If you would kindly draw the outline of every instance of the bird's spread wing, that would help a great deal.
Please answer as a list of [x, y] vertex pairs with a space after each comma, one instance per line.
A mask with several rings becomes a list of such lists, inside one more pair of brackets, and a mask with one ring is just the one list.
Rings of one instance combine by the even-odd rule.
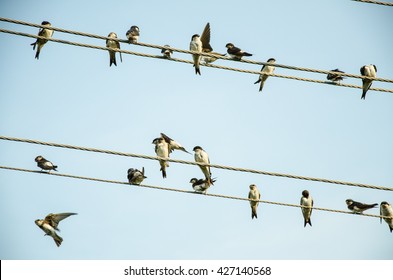
[[213, 50], [210, 44], [210, 25], [211, 24], [207, 23], [204, 29], [200, 38], [200, 39], [202, 43], [202, 51], [205, 52], [209, 52], [213, 51]]
[[173, 142], [173, 139], [172, 139], [163, 133], [161, 133], [162, 138], [164, 138], [165, 142], [167, 142], [169, 145], [172, 140]]
[[57, 227], [60, 221], [72, 215], [76, 215], [78, 213], [64, 213], [52, 214], [53, 213], [49, 214], [45, 217], [45, 221], [47, 221], [53, 228], [57, 229]]

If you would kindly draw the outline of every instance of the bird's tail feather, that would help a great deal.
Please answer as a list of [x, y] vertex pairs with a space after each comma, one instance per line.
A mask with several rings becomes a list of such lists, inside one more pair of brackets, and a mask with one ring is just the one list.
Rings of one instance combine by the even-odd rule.
[[305, 219], [304, 222], [304, 226], [305, 228], [308, 223], [310, 226], [312, 226], [311, 221], [311, 219], [307, 219], [309, 220]]
[[245, 52], [244, 51], [243, 56], [252, 56], [252, 54]]
[[60, 246], [63, 240], [62, 237], [58, 236], [60, 235], [55, 234], [53, 237], [53, 238], [55, 242], [58, 247]]

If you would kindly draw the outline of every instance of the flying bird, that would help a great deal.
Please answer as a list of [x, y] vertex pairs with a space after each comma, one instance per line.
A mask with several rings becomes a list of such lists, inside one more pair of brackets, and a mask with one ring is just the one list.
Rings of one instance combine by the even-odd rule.
[[173, 51], [169, 49], [165, 48], [167, 47], [171, 47], [168, 45], [164, 45], [164, 48], [161, 49], [161, 52], [164, 58], [171, 58], [171, 56], [173, 53]]
[[[192, 183], [192, 188], [193, 188], [195, 192], [206, 194], [208, 189], [210, 186], [210, 185], [208, 181], [209, 180], [203, 179], [192, 178], [190, 181], [191, 185]], [[215, 181], [213, 178], [212, 180], [213, 184]]]
[[182, 145], [169, 137], [163, 133], [161, 133], [161, 136], [169, 146], [169, 153], [173, 152], [176, 148], [176, 150], [180, 150], [182, 151], [190, 154]]
[[[370, 65], [366, 65], [362, 67], [361, 66], [360, 72], [362, 76], [366, 76], [372, 78], [376, 78], [377, 68], [375, 65], [371, 64]], [[362, 80], [362, 94], [361, 99], [365, 99], [367, 91], [369, 90], [372, 84], [372, 79], [365, 78], [363, 79]]]
[[[116, 40], [107, 39], [106, 42], [106, 47], [109, 48], [115, 48], [120, 49], [120, 42]], [[116, 52], [111, 50], [109, 51], [110, 59], [110, 67], [113, 63], [116, 67], [117, 66], [116, 59]], [[108, 36], [106, 37], [117, 39], [117, 34], [114, 32], [110, 32]], [[122, 63], [122, 55], [120, 51], [120, 57]]]
[[35, 162], [37, 162], [37, 166], [41, 168], [41, 172], [43, 170], [48, 170], [50, 173], [50, 169], [51, 170], [57, 171], [58, 166], [53, 164], [53, 163], [47, 160], [43, 157], [42, 156], [38, 156], [35, 158]]
[[342, 71], [337, 68], [337, 69], [330, 70], [331, 72], [332, 73], [328, 73], [327, 78], [327, 80], [334, 82], [340, 82], [346, 77], [342, 77], [344, 76], [340, 75], [340, 73], [346, 73]]
[[[199, 146], [195, 146], [193, 149], [194, 153], [195, 152], [194, 156], [195, 162], [199, 163], [210, 164], [210, 162], [208, 154]], [[206, 179], [208, 184], [211, 185], [213, 185], [214, 181], [211, 179], [211, 175], [210, 166], [205, 166], [199, 165], [200, 168], [205, 176], [205, 180]]]
[[[165, 158], [169, 158], [169, 144], [165, 141], [163, 137], [158, 137], [160, 138], [155, 138], [152, 143], [153, 144], [155, 144], [155, 151], [157, 156], [160, 157]], [[169, 167], [169, 165], [167, 161], [165, 160], [159, 160], [160, 166], [161, 167], [160, 170], [162, 173], [163, 178], [166, 178], [166, 167]]]
[[[225, 54], [221, 54], [219, 53], [213, 52], [213, 49], [210, 44], [211, 31], [210, 30], [210, 25], [211, 24], [207, 23], [204, 29], [200, 38], [200, 39], [202, 43], [202, 52], [203, 52], [216, 55], [225, 56]], [[218, 58], [206, 56], [201, 55], [201, 61], [202, 61], [206, 64], [212, 63], [213, 62], [217, 60]]]
[[252, 54], [246, 52], [241, 50], [241, 49], [234, 46], [234, 44], [230, 43], [228, 43], [226, 44], [227, 52], [230, 56], [231, 57], [236, 60], [242, 60], [240, 59], [244, 56], [252, 56]]
[[[261, 195], [256, 185], [254, 184], [252, 184], [249, 186], [250, 190], [248, 195], [248, 199], [257, 200], [260, 200]], [[257, 208], [259, 204], [259, 201], [252, 201], [250, 200], [250, 204], [252, 212], [252, 216], [251, 214], [252, 220], [254, 217], [257, 218]]]
[[378, 205], [377, 203], [373, 204], [366, 204], [355, 201], [354, 201], [351, 199], [347, 199], [346, 202], [348, 209], [352, 211], [353, 213], [358, 214], [363, 214], [364, 211], [375, 207]]
[[[37, 59], [39, 59], [40, 52], [42, 48], [48, 41], [49, 40], [45, 39], [37, 38], [36, 42], [35, 42], [31, 44], [33, 47], [33, 49], [34, 51], [37, 45], [37, 49], [35, 57]], [[41, 28], [38, 33], [38, 36], [41, 36], [46, 38], [50, 38], [53, 36], [54, 30], [45, 28]], [[40, 24], [49, 27], [51, 27], [51, 23], [47, 21], [44, 21]]]
[[68, 217], [72, 215], [76, 215], [78, 213], [62, 213], [54, 214], [50, 213], [44, 218], [46, 219], [39, 219], [35, 220], [35, 224], [39, 227], [45, 232], [45, 236], [48, 235], [52, 237], [58, 247], [60, 246], [63, 240], [56, 232], [56, 231], [60, 231], [58, 227], [59, 222]]
[[[275, 68], [274, 66], [268, 65], [263, 65], [263, 67], [261, 69], [262, 74], [259, 77], [259, 78], [254, 84], [260, 83], [259, 91], [261, 92], [263, 88], [265, 82], [269, 76], [268, 74], [272, 74], [274, 72]], [[266, 61], [269, 63], [270, 63], [274, 64], [276, 60], [273, 58], [271, 58]]]
[[[194, 34], [191, 39], [190, 45], [189, 49], [191, 50], [189, 51], [202, 52], [202, 43], [199, 34]], [[194, 60], [195, 73], [201, 75], [200, 68], [200, 59], [201, 59], [200, 55], [194, 54], [192, 54], [193, 62]]]
[[[380, 215], [383, 216], [392, 217], [390, 218], [383, 218], [388, 225], [391, 233], [392, 231], [393, 233], [393, 210], [392, 205], [385, 201], [382, 201], [380, 205]], [[380, 221], [382, 224], [382, 220], [380, 217]]]
[[311, 227], [312, 226], [311, 221], [311, 217], [313, 204], [313, 200], [311, 196], [309, 194], [308, 190], [304, 190], [302, 193], [302, 196], [300, 201], [300, 205], [305, 207], [303, 207], [301, 208], [304, 219], [304, 226], [305, 228], [308, 223]]
[[140, 31], [138, 26], [131, 26], [129, 30], [126, 33], [126, 37], [128, 38], [128, 42], [133, 44], [137, 43], [140, 35]]
[[148, 178], [144, 175], [145, 173], [144, 167], [142, 167], [142, 171], [141, 171], [137, 169], [132, 168], [128, 169], [127, 173], [127, 177], [130, 184], [135, 185], [140, 185], [144, 179]]

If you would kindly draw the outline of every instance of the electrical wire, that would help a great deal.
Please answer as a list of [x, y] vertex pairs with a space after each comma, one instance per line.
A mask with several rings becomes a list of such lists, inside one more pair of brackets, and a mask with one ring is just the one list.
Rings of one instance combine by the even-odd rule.
[[[155, 186], [142, 184], [138, 185], [131, 185], [127, 182], [118, 181], [114, 180], [109, 180], [89, 177], [58, 173], [40, 171], [20, 168], [4, 166], [0, 166], [0, 170], [1, 169], [39, 174], [50, 175], [70, 178], [91, 181], [114, 184], [129, 185], [133, 187], [138, 187], [154, 189], [159, 190], [176, 192], [194, 194], [199, 194], [203, 196], [208, 196], [221, 198], [234, 200], [249, 201], [256, 201], [261, 203], [282, 206], [301, 208], [311, 208], [314, 210], [345, 214], [354, 214], [353, 212], [317, 207], [311, 207], [294, 204], [278, 202], [269, 201], [265, 200], [258, 200], [241, 197], [232, 196], [217, 194], [213, 194], [209, 193], [203, 194], [192, 191], [184, 190], [180, 189], [163, 187], [159, 186]], [[392, 218], [390, 217], [363, 213], [359, 216], [371, 217], [380, 218]]]
[[47, 142], [36, 140], [19, 138], [3, 136], [0, 136], [0, 140], [13, 141], [17, 142], [21, 142], [33, 144], [50, 146], [62, 148], [101, 153], [109, 154], [113, 155], [131, 157], [139, 158], [151, 160], [165, 160], [169, 162], [173, 162], [183, 164], [205, 166], [209, 166], [212, 168], [222, 169], [241, 172], [258, 174], [270, 176], [280, 177], [284, 177], [292, 179], [306, 180], [333, 184], [342, 185], [365, 188], [388, 191], [393, 191], [393, 188], [388, 187], [357, 183], [334, 180], [312, 177], [301, 176], [288, 174], [270, 172], [252, 169], [235, 167], [228, 166], [215, 164], [206, 164], [182, 160], [152, 156], [131, 153], [119, 152], [115, 151], [84, 147], [76, 146], [72, 145], [55, 143]]
[[[275, 64], [244, 59], [240, 60], [234, 60], [229, 57], [217, 55], [209, 53], [201, 53], [193, 51], [186, 50], [165, 46], [139, 42], [133, 45], [137, 45], [150, 48], [162, 49], [165, 48], [176, 52], [188, 54], [198, 54], [210, 57], [217, 58], [224, 60], [229, 60], [244, 63], [260, 65], [270, 65], [274, 66], [278, 68], [282, 68], [299, 71], [312, 72], [322, 74], [326, 74], [336, 73], [333, 71], [322, 70], [288, 65], [273, 63]], [[36, 24], [17, 20], [0, 17], [0, 21], [23, 25], [33, 27], [50, 29], [55, 31], [81, 36], [98, 39], [105, 40], [109, 39], [129, 44], [128, 40], [121, 39], [117, 38], [111, 38], [104, 36], [71, 30], [64, 29], [51, 26], [49, 27], [45, 25]], [[393, 79], [379, 78], [372, 78], [364, 76], [351, 74], [347, 73], [340, 73], [341, 76], [362, 79], [366, 78], [382, 82], [393, 83]], [[13, 34], [16, 35], [22, 35], [20, 34]], [[40, 38], [38, 37], [31, 37], [34, 38]]]
[[[44, 38], [44, 37], [26, 33], [13, 31], [4, 29], [0, 29], [0, 32], [5, 33], [22, 36], [33, 38], [40, 38], [59, 43], [77, 46], [108, 51], [114, 51], [137, 56], [152, 58], [160, 59], [178, 62], [190, 64], [193, 64], [193, 61], [175, 58], [166, 58], [161, 55], [154, 55], [136, 52], [126, 50], [116, 49], [98, 46], [80, 43], [58, 39], [52, 38]], [[266, 75], [281, 78], [290, 79], [307, 82], [317, 83], [337, 86], [353, 88], [362, 89], [362, 87], [355, 85], [339, 83], [335, 83], [326, 81], [318, 80], [286, 75], [274, 74], [276, 73], [269, 74], [263, 73]], [[244, 73], [260, 75], [263, 72], [257, 71], [240, 69], [236, 68], [212, 64], [201, 64], [203, 66]], [[393, 89], [373, 88], [368, 89], [370, 90], [384, 92], [393, 93]]]
[[374, 4], [388, 6], [393, 6], [393, 3], [389, 2], [374, 1], [372, 0], [353, 0], [351, 1], [360, 2]]

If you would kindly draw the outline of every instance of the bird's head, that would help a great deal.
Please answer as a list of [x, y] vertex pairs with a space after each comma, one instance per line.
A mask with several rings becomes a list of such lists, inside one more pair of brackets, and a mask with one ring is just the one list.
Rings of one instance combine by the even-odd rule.
[[230, 49], [234, 47], [235, 46], [231, 43], [227, 43], [226, 46], [226, 48]]
[[308, 198], [309, 197], [309, 193], [308, 190], [303, 190], [302, 195], [303, 197]]
[[198, 150], [203, 150], [202, 147], [198, 146], [195, 146], [193, 149], [194, 153], [195, 152]]
[[351, 199], [346, 199], [346, 204], [349, 205], [353, 204], [353, 200]]

